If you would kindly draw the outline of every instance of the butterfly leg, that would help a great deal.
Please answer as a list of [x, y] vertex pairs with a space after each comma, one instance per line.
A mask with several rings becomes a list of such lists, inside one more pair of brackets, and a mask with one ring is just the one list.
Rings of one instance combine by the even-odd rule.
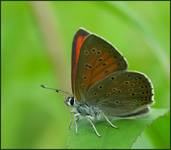
[[77, 121], [74, 117], [75, 129], [76, 135], [78, 131], [77, 122]]
[[105, 119], [113, 128], [118, 128], [113, 124], [112, 123], [104, 113], [102, 113]]
[[74, 113], [74, 117], [75, 129], [76, 135], [78, 131], [77, 121], [79, 120], [80, 114], [76, 113], [75, 115]]
[[70, 130], [73, 124], [72, 112], [73, 113], [71, 110], [70, 114], [71, 114], [69, 126], [69, 128]]
[[91, 116], [86, 116], [86, 119], [89, 121], [93, 128], [96, 134], [96, 135], [100, 137], [101, 136], [98, 132], [91, 118]]

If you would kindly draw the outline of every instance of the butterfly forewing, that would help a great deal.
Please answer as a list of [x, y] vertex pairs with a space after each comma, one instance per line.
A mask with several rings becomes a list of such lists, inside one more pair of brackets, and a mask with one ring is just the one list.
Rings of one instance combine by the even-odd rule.
[[92, 105], [98, 106], [100, 108], [106, 113], [109, 115], [116, 116], [122, 116], [131, 114], [136, 113], [143, 110], [144, 109], [150, 104], [153, 102], [152, 99], [152, 94], [153, 96], [152, 90], [152, 86], [148, 78], [143, 75], [143, 74], [136, 72], [119, 71], [110, 74], [104, 79], [91, 86], [87, 92], [85, 97], [88, 103]]
[[114, 47], [103, 39], [93, 34], [91, 34], [86, 37], [81, 47], [80, 52], [79, 60], [77, 70], [75, 81], [75, 93], [74, 93], [78, 101], [79, 100], [85, 100], [85, 96], [87, 92], [88, 89], [97, 82], [102, 80], [110, 74], [114, 72], [127, 69], [127, 63], [125, 59], [121, 55]]
[[72, 70], [71, 74], [72, 78], [71, 76], [72, 80], [72, 92], [75, 93], [76, 89], [75, 85], [76, 83], [75, 84], [76, 79], [77, 67], [79, 59], [80, 53], [80, 49], [84, 41], [89, 34], [88, 32], [82, 29], [79, 29], [76, 33], [74, 37], [74, 38], [72, 46]]

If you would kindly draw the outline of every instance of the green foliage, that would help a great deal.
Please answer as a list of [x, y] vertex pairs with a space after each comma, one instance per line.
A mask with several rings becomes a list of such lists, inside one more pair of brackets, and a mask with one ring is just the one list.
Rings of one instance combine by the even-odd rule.
[[102, 135], [102, 137], [98, 137], [98, 136], [94, 134], [93, 129], [91, 133], [90, 126], [89, 124], [89, 126], [82, 121], [79, 125], [79, 129], [78, 134], [75, 134], [75, 130], [71, 131], [68, 139], [67, 148], [75, 149], [76, 148], [91, 148], [95, 149], [112, 148], [116, 149], [125, 148], [131, 148], [134, 143], [135, 143], [137, 139], [141, 134], [144, 130], [146, 128], [156, 119], [164, 115], [167, 111], [168, 110], [157, 109], [153, 109], [150, 115], [146, 117], [140, 119], [130, 120], [120, 120], [115, 123], [115, 124], [118, 128], [119, 129], [114, 129], [108, 126], [107, 125], [106, 123], [102, 123], [96, 126]]
[[[88, 140], [95, 139], [99, 145], [94, 142], [94, 146], [105, 148], [105, 142], [109, 143], [109, 146], [115, 147], [112, 142], [118, 141], [115, 146], [128, 148], [132, 146], [133, 139], [137, 139], [132, 148], [170, 148], [170, 119], [169, 114], [156, 120], [155, 119], [163, 114], [162, 108], [169, 109], [170, 88], [169, 57], [170, 51], [169, 38], [170, 28], [169, 11], [170, 9], [169, 2], [70, 2], [22, 2], [2, 1], [1, 14], [1, 54], [2, 58], [1, 63], [1, 95], [1, 109], [1, 119], [2, 123], [1, 128], [1, 148], [28, 148], [65, 148], [68, 135], [74, 139], [68, 141], [68, 147], [76, 147], [77, 137], [80, 137], [79, 141], [85, 145], [86, 141], [84, 139]], [[105, 123], [100, 123], [96, 125], [102, 136], [99, 140], [92, 131], [91, 127], [83, 122], [79, 126], [79, 131], [78, 136], [68, 130], [69, 118], [69, 112], [63, 102], [64, 98], [57, 94], [40, 88], [40, 84], [46, 84], [52, 87], [57, 87], [61, 89], [71, 91], [70, 78], [71, 62], [71, 45], [73, 36], [75, 32], [79, 27], [83, 27], [103, 37], [115, 45], [128, 61], [129, 65], [129, 70], [136, 70], [147, 74], [153, 82], [155, 94], [154, 96], [155, 104], [151, 107], [155, 108], [150, 118], [143, 120], [133, 120], [135, 121], [126, 120], [116, 122], [119, 128], [118, 130], [112, 129]], [[127, 144], [117, 139], [125, 134], [128, 129], [127, 125], [133, 128], [139, 126], [141, 130], [136, 129], [137, 133], [136, 135], [131, 134], [130, 138], [127, 138]], [[143, 131], [147, 124], [153, 124], [147, 128]]]

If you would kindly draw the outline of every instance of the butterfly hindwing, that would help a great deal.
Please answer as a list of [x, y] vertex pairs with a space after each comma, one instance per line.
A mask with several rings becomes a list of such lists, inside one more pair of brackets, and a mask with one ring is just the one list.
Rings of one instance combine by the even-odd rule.
[[85, 98], [86, 96], [87, 103], [97, 106], [102, 110], [109, 115], [116, 116], [126, 116], [140, 112], [145, 112], [142, 110], [146, 109], [147, 106], [153, 102], [152, 99], [152, 94], [153, 96], [152, 90], [152, 86], [148, 78], [142, 74], [137, 72], [119, 71], [109, 75], [103, 80], [102, 80], [91, 86], [87, 92]]
[[84, 100], [85, 98], [86, 93], [89, 88], [97, 82], [104, 79], [105, 77], [114, 72], [127, 69], [127, 63], [126, 61], [120, 53], [109, 43], [100, 37], [97, 36], [93, 34], [89, 34], [85, 39], [82, 45], [81, 44], [79, 59], [77, 68], [76, 72], [75, 83], [75, 92], [74, 94], [78, 101], [79, 100]]

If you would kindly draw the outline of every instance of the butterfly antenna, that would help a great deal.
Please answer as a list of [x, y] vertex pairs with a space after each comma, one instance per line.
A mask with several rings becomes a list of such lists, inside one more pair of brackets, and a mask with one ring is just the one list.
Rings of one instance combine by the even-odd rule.
[[70, 93], [59, 89], [51, 88], [48, 87], [44, 85], [40, 85], [42, 88], [47, 89], [53, 90], [58, 93], [62, 93], [66, 95], [70, 95], [71, 97], [71, 94]]

